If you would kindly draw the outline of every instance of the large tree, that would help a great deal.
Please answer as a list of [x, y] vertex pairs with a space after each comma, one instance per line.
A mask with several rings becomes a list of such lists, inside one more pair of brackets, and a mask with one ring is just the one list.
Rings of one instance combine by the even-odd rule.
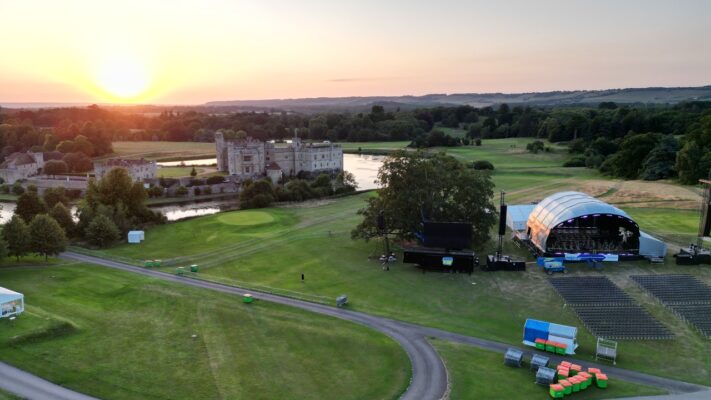
[[114, 242], [120, 239], [120, 234], [119, 230], [112, 220], [103, 215], [97, 215], [89, 224], [86, 230], [86, 235], [90, 243], [91, 243], [101, 248], [105, 247]]
[[30, 237], [30, 250], [45, 257], [46, 261], [50, 255], [56, 255], [62, 252], [66, 249], [67, 243], [65, 232], [56, 220], [46, 214], [41, 214], [34, 217], [29, 225]]
[[479, 246], [488, 240], [492, 226], [496, 223], [496, 210], [492, 202], [494, 186], [489, 173], [468, 168], [453, 157], [442, 153], [433, 155], [421, 152], [397, 151], [385, 160], [378, 174], [378, 182], [381, 187], [377, 195], [368, 199], [366, 207], [357, 212], [365, 218], [352, 233], [352, 237], [368, 239], [380, 234], [377, 224], [378, 216], [382, 213], [386, 222], [387, 232], [403, 239], [412, 239], [419, 230], [423, 216], [432, 221], [447, 222], [470, 222], [473, 226], [473, 245]]
[[37, 214], [45, 214], [49, 211], [43, 199], [38, 196], [37, 192], [29, 190], [18, 197], [15, 214], [21, 216], [28, 224]]
[[27, 254], [30, 250], [30, 232], [28, 227], [24, 220], [19, 215], [14, 215], [9, 222], [5, 224], [2, 230], [2, 236], [8, 247], [8, 255], [16, 257], [17, 261], [21, 257]]
[[64, 230], [67, 237], [73, 236], [75, 229], [75, 224], [70, 211], [65, 205], [58, 201], [52, 208], [49, 213], [50, 216], [55, 219]]

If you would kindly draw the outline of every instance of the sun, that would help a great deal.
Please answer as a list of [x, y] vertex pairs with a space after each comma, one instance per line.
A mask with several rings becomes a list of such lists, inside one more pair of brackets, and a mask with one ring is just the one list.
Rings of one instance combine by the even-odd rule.
[[127, 100], [136, 99], [146, 92], [150, 84], [149, 73], [138, 60], [126, 58], [115, 58], [110, 60], [106, 60], [100, 67], [96, 77], [98, 86], [110, 95], [120, 100]]

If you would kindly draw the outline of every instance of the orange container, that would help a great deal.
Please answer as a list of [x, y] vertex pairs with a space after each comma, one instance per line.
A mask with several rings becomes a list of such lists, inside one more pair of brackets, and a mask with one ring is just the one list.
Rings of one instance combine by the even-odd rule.
[[569, 368], [571, 375], [575, 375], [580, 372], [581, 372], [582, 368], [580, 365], [575, 364], [571, 364]]
[[569, 368], [571, 364], [571, 363], [567, 361], [563, 361], [558, 365], [562, 366], [567, 367]]

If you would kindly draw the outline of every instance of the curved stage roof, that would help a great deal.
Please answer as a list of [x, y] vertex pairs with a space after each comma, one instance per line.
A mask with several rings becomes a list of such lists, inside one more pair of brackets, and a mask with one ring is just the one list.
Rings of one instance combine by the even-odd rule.
[[550, 196], [541, 201], [533, 210], [529, 216], [527, 225], [530, 229], [529, 238], [540, 249], [545, 250], [548, 236], [552, 230], [561, 223], [571, 219], [585, 216], [598, 214], [613, 215], [632, 220], [625, 212], [618, 208], [583, 193], [570, 191], [556, 193]]

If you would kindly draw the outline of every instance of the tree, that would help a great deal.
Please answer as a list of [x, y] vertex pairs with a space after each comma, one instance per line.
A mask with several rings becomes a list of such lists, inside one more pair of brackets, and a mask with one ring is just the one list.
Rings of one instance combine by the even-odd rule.
[[14, 215], [9, 222], [5, 224], [2, 230], [2, 238], [7, 243], [8, 249], [8, 254], [15, 257], [19, 262], [19, 258], [27, 254], [30, 249], [30, 232], [28, 227], [24, 220], [19, 215]]
[[264, 179], [249, 183], [245, 186], [240, 195], [240, 205], [245, 208], [259, 208], [268, 207], [275, 199], [274, 190], [271, 181]]
[[19, 196], [15, 210], [15, 214], [23, 218], [25, 222], [32, 221], [35, 216], [39, 214], [45, 214], [49, 211], [44, 201], [40, 198], [36, 192], [28, 191]]
[[545, 143], [539, 140], [536, 140], [526, 145], [526, 149], [530, 152], [536, 154], [542, 151], [544, 151], [545, 147]]
[[9, 255], [9, 251], [7, 242], [5, 240], [1, 239], [0, 240], [0, 259], [2, 259], [8, 256]]
[[56, 146], [56, 150], [62, 153], [71, 153], [76, 151], [74, 142], [70, 140], [65, 140], [61, 142]]
[[44, 173], [47, 175], [57, 175], [66, 174], [69, 170], [67, 163], [61, 160], [49, 160], [44, 165]]
[[50, 255], [56, 255], [64, 251], [67, 245], [67, 239], [64, 231], [57, 221], [45, 214], [41, 214], [35, 216], [29, 225], [30, 237], [30, 249], [40, 255], [44, 256], [46, 261]]
[[64, 188], [62, 187], [52, 187], [45, 190], [43, 194], [43, 198], [46, 204], [49, 209], [53, 208], [57, 203], [61, 203], [65, 206], [69, 206], [69, 199]]
[[88, 157], [92, 157], [94, 154], [94, 145], [90, 142], [86, 136], [80, 135], [74, 138], [74, 152], [80, 152], [84, 154]]
[[120, 239], [120, 234], [119, 230], [112, 220], [103, 215], [97, 215], [91, 222], [86, 229], [86, 236], [91, 244], [95, 245], [101, 248], [103, 248]]
[[655, 180], [671, 178], [675, 175], [674, 165], [675, 166], [677, 152], [679, 149], [678, 141], [672, 136], [665, 136], [649, 154], [645, 160], [642, 167], [641, 178], [645, 180]]
[[51, 209], [49, 213], [50, 216], [55, 219], [64, 230], [67, 237], [73, 236], [75, 229], [75, 224], [70, 211], [65, 205], [58, 201]]
[[197, 172], [194, 166], [193, 166], [190, 173], [190, 176], [193, 177], [197, 176]]
[[12, 190], [13, 194], [18, 195], [22, 195], [25, 191], [24, 187], [18, 182], [15, 182], [12, 187]]
[[81, 152], [73, 152], [67, 154], [63, 156], [62, 160], [67, 164], [68, 169], [72, 172], [85, 172], [89, 171], [93, 169], [93, 165], [91, 159]]
[[332, 194], [333, 190], [330, 177], [328, 174], [322, 173], [313, 181], [311, 185], [314, 190], [318, 193], [320, 197], [330, 196]]
[[358, 186], [354, 175], [350, 172], [343, 170], [336, 176], [335, 183], [335, 193], [339, 194], [344, 193], [352, 192], [356, 190]]
[[496, 222], [496, 212], [492, 202], [494, 186], [489, 173], [468, 168], [453, 157], [442, 153], [431, 155], [421, 152], [396, 151], [387, 158], [378, 172], [379, 194], [367, 200], [367, 206], [357, 213], [363, 217], [363, 221], [352, 231], [352, 237], [368, 239], [378, 235], [377, 219], [380, 214], [384, 215], [389, 233], [403, 239], [412, 239], [419, 230], [423, 215], [430, 220], [444, 222], [449, 221], [472, 222], [473, 234], [472, 240], [475, 245], [481, 245], [489, 239], [490, 230]]

